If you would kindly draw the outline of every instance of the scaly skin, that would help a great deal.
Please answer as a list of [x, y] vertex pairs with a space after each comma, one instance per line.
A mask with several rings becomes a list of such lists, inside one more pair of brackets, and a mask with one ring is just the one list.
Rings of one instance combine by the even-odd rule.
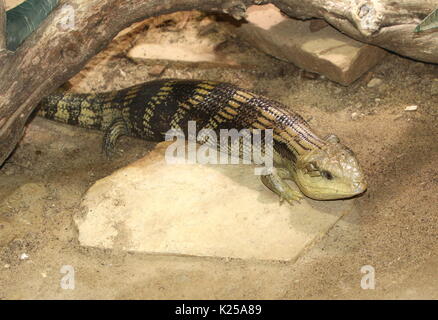
[[95, 94], [56, 94], [45, 98], [40, 105], [39, 115], [54, 120], [70, 124], [105, 131], [104, 148], [108, 155], [112, 153], [119, 136], [126, 135], [148, 140], [164, 141], [164, 133], [171, 129], [181, 129], [187, 133], [188, 121], [196, 121], [199, 130], [205, 128], [212, 129], [219, 133], [219, 129], [273, 129], [275, 171], [268, 175], [262, 176], [262, 182], [282, 199], [292, 204], [302, 198], [301, 193], [291, 188], [285, 180], [294, 180], [304, 195], [317, 200], [326, 200], [348, 198], [364, 192], [367, 186], [361, 169], [353, 152], [341, 143], [335, 135], [330, 135], [324, 139], [317, 136], [301, 116], [289, 110], [280, 103], [233, 85], [219, 82], [196, 80], [174, 80], [169, 79], [153, 81], [117, 91]]

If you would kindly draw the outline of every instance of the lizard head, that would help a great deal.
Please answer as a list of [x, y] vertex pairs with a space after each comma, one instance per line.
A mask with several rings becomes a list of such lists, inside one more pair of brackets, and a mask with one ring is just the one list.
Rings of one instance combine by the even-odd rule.
[[330, 135], [324, 139], [328, 142], [320, 149], [315, 149], [299, 158], [298, 157], [293, 175], [295, 181], [303, 193], [308, 197], [319, 200], [324, 200], [348, 198], [362, 193], [366, 190], [367, 186], [364, 175], [354, 154], [349, 148], [340, 143], [339, 139], [334, 135]]

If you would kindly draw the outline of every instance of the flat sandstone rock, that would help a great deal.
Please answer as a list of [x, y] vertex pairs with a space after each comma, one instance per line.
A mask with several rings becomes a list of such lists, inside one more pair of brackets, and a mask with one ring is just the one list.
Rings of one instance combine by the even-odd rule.
[[329, 25], [320, 20], [302, 21], [291, 19], [282, 15], [278, 8], [271, 4], [260, 6], [252, 6], [248, 8], [247, 13], [249, 23], [244, 24], [238, 29], [238, 33], [253, 46], [277, 58], [291, 62], [303, 69], [324, 75], [331, 80], [344, 85], [349, 85], [375, 65], [385, 56], [386, 51], [380, 48], [359, 42], [344, 35]]
[[308, 246], [327, 232], [342, 215], [352, 211], [354, 200], [324, 202], [305, 199], [293, 206], [286, 204], [280, 205], [278, 197], [265, 187], [254, 173], [254, 165], [234, 165], [166, 164], [164, 157], [165, 149], [170, 143], [161, 143], [150, 154], [130, 165], [96, 182], [88, 191], [83, 200], [84, 212], [75, 218], [79, 231], [79, 242], [84, 246], [160, 254], [168, 254], [270, 260], [293, 260]]

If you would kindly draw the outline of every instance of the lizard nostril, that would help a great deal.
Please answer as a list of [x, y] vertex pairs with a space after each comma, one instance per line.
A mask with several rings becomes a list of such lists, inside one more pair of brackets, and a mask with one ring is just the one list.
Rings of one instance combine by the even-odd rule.
[[367, 185], [365, 183], [361, 182], [353, 182], [353, 187], [355, 192], [357, 193], [361, 193], [365, 191], [367, 187]]

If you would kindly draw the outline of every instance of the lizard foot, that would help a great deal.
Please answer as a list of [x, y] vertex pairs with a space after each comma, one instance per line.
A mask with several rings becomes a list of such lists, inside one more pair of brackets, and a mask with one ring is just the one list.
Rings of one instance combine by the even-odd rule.
[[107, 159], [111, 159], [116, 153], [116, 144], [119, 137], [127, 134], [127, 130], [125, 122], [120, 118], [116, 118], [111, 124], [105, 132], [104, 137], [103, 146], [102, 148], [107, 158]]
[[280, 198], [280, 203], [283, 203], [285, 201], [292, 205], [296, 202], [300, 202], [303, 196], [299, 191], [293, 189], [277, 172], [267, 175], [261, 176], [262, 183], [272, 191], [277, 194]]

